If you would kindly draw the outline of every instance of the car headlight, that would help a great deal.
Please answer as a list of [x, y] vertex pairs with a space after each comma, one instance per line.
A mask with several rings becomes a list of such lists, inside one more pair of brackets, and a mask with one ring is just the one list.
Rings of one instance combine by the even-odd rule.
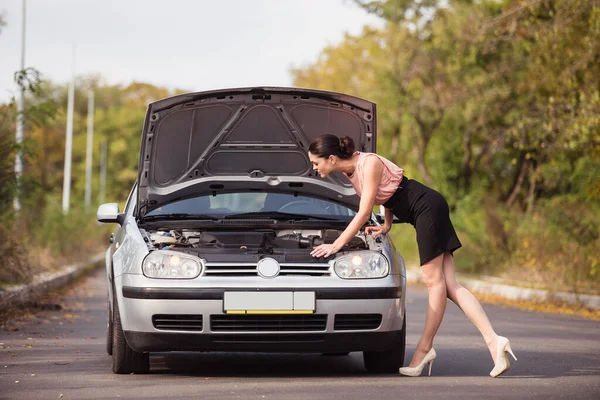
[[377, 252], [367, 251], [360, 252], [354, 252], [340, 257], [335, 260], [334, 267], [334, 271], [340, 278], [347, 279], [358, 279], [381, 278], [387, 276], [389, 272], [389, 263], [383, 255]]
[[143, 274], [147, 277], [151, 278], [174, 279], [192, 279], [198, 277], [202, 268], [200, 260], [196, 257], [182, 253], [156, 250], [149, 253], [145, 258], [142, 265]]

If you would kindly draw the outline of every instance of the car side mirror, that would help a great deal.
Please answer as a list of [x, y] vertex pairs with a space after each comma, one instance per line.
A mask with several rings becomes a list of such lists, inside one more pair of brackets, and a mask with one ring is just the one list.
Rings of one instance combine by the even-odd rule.
[[97, 212], [97, 221], [104, 223], [117, 223], [121, 225], [125, 218], [125, 214], [120, 214], [119, 206], [118, 203], [106, 203], [99, 206]]

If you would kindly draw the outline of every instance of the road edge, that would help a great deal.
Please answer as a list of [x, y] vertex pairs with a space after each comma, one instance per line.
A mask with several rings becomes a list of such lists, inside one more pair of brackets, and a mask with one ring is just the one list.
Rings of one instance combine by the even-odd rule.
[[33, 279], [32, 282], [0, 290], [0, 308], [11, 307], [18, 307], [30, 303], [34, 303], [45, 294], [51, 290], [61, 288], [83, 275], [97, 268], [101, 262], [106, 258], [103, 252], [95, 255], [85, 262], [67, 266], [58, 272], [40, 274]]

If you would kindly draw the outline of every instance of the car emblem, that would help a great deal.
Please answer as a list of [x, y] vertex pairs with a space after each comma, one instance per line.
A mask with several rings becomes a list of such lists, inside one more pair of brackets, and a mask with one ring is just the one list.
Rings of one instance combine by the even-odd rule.
[[275, 259], [269, 258], [262, 258], [257, 264], [257, 272], [261, 277], [266, 278], [273, 278], [279, 275], [280, 269], [279, 263]]

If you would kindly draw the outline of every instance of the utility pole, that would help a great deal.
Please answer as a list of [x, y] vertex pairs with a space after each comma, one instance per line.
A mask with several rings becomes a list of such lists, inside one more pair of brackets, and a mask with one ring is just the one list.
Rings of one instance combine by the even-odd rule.
[[85, 206], [87, 210], [91, 203], [92, 181], [92, 162], [93, 140], [94, 109], [94, 92], [90, 91], [89, 95], [88, 104], [87, 143], [86, 152], [86, 175], [85, 198]]
[[99, 199], [99, 203], [102, 204], [105, 202], [106, 174], [107, 166], [106, 167], [107, 161], [107, 142], [108, 141], [104, 140], [101, 145], [100, 162], [100, 182]]
[[[16, 193], [14, 199], [14, 207], [15, 211], [19, 211], [21, 207], [19, 196], [20, 194], [20, 179], [22, 174], [23, 168], [21, 144], [23, 140], [24, 110], [24, 87], [21, 83], [19, 90], [19, 97], [17, 105], [16, 136], [15, 141], [17, 148], [15, 163]], [[19, 74], [23, 74], [25, 69], [25, 44], [26, 22], [26, 0], [22, 0], [22, 21], [21, 44], [21, 57], [20, 70]]]
[[69, 84], [67, 117], [66, 135], [65, 156], [64, 167], [63, 186], [62, 209], [65, 214], [69, 212], [70, 198], [71, 174], [72, 150], [73, 120], [74, 109], [75, 71], [74, 65], [75, 63], [75, 51], [73, 47], [73, 76], [72, 80]]

